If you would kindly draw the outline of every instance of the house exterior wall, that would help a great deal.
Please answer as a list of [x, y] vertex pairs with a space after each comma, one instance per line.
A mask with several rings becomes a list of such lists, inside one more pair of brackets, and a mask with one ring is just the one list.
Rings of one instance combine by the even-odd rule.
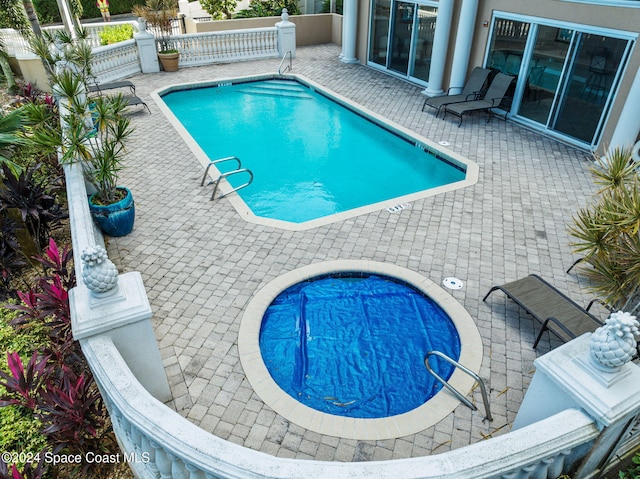
[[[491, 22], [495, 12], [501, 12], [528, 16], [633, 33], [639, 33], [640, 2], [632, 1], [619, 1], [615, 3], [628, 6], [610, 5], [564, 0], [538, 0], [534, 2], [514, 2], [510, 0], [480, 0], [477, 13], [468, 69], [483, 64], [491, 31]], [[608, 147], [636, 75], [640, 67], [640, 47], [636, 44], [632, 46], [627, 65], [623, 73], [617, 94], [609, 112], [600, 140], [597, 146], [597, 151], [602, 152]], [[368, 54], [369, 22], [372, 0], [358, 1], [358, 21], [357, 54], [359, 61], [366, 66]], [[451, 69], [459, 23], [460, 13], [464, 0], [452, 0], [454, 4], [454, 11], [449, 38], [443, 82], [445, 91], [450, 85]]]

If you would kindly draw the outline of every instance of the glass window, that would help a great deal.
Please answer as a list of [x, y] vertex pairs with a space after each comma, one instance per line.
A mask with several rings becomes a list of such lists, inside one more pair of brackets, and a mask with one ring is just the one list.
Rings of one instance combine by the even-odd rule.
[[424, 6], [418, 6], [417, 32], [412, 76], [421, 80], [428, 81], [431, 59], [437, 14], [437, 8]]
[[391, 6], [391, 0], [375, 0], [372, 9], [371, 32], [370, 42], [369, 61], [386, 67], [389, 39], [389, 30]]
[[368, 60], [400, 76], [417, 80], [421, 83], [427, 83], [430, 71], [431, 59], [437, 14], [437, 4], [431, 1], [427, 2], [412, 2], [396, 0], [374, 0], [372, 4]]
[[[536, 19], [504, 18], [495, 17], [485, 66], [517, 77], [512, 103], [502, 103], [501, 108], [509, 111], [525, 122], [572, 139], [581, 144], [593, 145], [597, 142], [629, 51], [630, 40], [620, 32], [620, 38], [616, 38], [616, 31], [606, 32], [602, 29], [541, 19], [539, 24]], [[595, 29], [603, 32], [594, 33]]]

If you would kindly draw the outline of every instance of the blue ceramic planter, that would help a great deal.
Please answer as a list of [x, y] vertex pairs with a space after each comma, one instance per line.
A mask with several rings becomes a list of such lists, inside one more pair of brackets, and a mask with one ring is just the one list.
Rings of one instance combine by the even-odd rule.
[[128, 234], [132, 231], [135, 217], [135, 206], [132, 194], [126, 187], [118, 187], [118, 189], [126, 191], [126, 196], [121, 200], [113, 204], [104, 206], [93, 204], [93, 199], [95, 195], [91, 195], [89, 199], [89, 208], [94, 219], [98, 224], [104, 233], [113, 237], [124, 236]]

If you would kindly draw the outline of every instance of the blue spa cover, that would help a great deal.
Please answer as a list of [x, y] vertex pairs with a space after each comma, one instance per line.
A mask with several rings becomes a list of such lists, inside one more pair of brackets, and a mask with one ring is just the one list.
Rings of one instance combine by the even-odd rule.
[[[425, 369], [424, 356], [429, 350], [439, 350], [457, 361], [461, 352], [458, 334], [451, 320], [437, 304], [412, 288], [385, 278], [370, 276], [364, 279], [325, 278], [295, 285], [281, 293], [268, 308], [262, 323], [260, 345], [264, 362], [276, 383], [291, 396], [310, 407], [330, 414], [360, 418], [378, 418], [401, 414], [422, 405], [442, 387]], [[435, 371], [446, 379], [453, 373], [453, 367], [434, 356], [430, 361]]]

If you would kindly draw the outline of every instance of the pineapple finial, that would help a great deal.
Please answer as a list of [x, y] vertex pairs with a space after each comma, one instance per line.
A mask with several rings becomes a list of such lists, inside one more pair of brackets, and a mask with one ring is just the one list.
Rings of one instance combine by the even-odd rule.
[[601, 369], [612, 372], [617, 370], [632, 359], [636, 351], [636, 343], [635, 336], [640, 333], [639, 324], [635, 316], [623, 311], [619, 311], [611, 314], [609, 318], [605, 321], [605, 324], [596, 330], [591, 337], [590, 344], [590, 355], [594, 364]]

